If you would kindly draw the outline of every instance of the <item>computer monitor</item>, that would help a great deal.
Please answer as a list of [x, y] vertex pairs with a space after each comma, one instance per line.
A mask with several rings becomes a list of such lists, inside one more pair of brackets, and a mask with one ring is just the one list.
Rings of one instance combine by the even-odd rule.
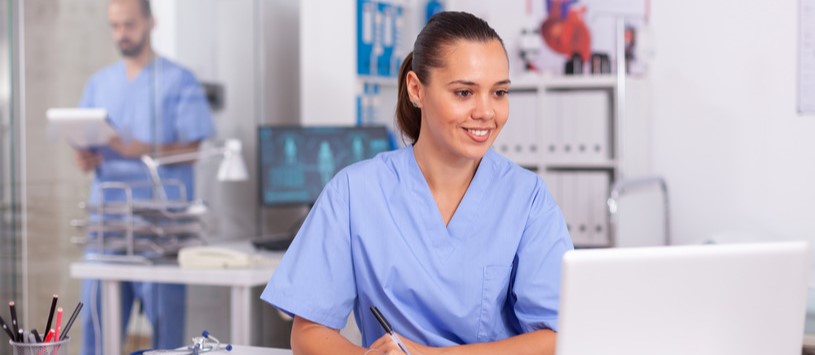
[[564, 257], [557, 346], [557, 355], [607, 354], [714, 355], [729, 354], [752, 355], [781, 354], [801, 354], [809, 272], [811, 266], [808, 244], [804, 242], [627, 248], [570, 251]]
[[264, 206], [312, 205], [328, 181], [341, 169], [353, 163], [374, 157], [378, 153], [394, 148], [387, 129], [383, 126], [354, 127], [350, 126], [259, 126], [258, 131], [258, 151], [260, 194], [260, 203]]

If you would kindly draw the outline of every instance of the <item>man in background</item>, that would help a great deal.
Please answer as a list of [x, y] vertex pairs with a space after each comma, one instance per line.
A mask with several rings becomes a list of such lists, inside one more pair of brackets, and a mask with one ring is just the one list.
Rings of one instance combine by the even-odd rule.
[[[136, 186], [150, 181], [148, 171], [139, 158], [143, 155], [155, 156], [197, 151], [202, 140], [213, 136], [214, 130], [211, 114], [202, 87], [190, 71], [156, 54], [151, 45], [150, 35], [155, 23], [148, 0], [112, 0], [108, 7], [108, 18], [115, 42], [122, 55], [122, 59], [96, 73], [88, 82], [84, 90], [80, 106], [88, 108], [103, 108], [107, 110], [110, 122], [118, 134], [107, 145], [76, 151], [76, 163], [82, 171], [94, 173], [90, 199], [91, 205], [125, 199], [120, 191], [100, 191], [100, 184], [106, 182], [125, 182]], [[101, 336], [110, 331], [125, 331], [133, 302], [138, 299], [152, 326], [153, 348], [174, 349], [184, 344], [185, 301], [186, 289], [184, 285], [135, 282], [122, 284], [122, 324], [120, 329], [101, 329], [100, 286], [97, 280], [85, 280], [83, 284], [83, 333], [82, 354], [101, 354]], [[158, 171], [162, 181], [178, 180], [185, 190], [187, 199], [192, 199], [194, 194], [194, 172], [191, 163], [161, 166]], [[133, 188], [133, 199], [151, 199], [155, 197], [151, 188]], [[169, 200], [182, 197], [180, 189], [167, 187], [164, 192]], [[110, 252], [89, 249], [85, 253], [99, 253]]]

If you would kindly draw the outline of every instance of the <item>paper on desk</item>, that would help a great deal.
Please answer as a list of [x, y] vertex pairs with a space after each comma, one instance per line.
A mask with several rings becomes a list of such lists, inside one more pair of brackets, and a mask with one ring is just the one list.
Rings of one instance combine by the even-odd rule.
[[47, 110], [48, 126], [48, 135], [51, 140], [55, 140], [58, 136], [63, 139], [72, 146], [78, 148], [84, 148], [99, 145], [106, 145], [116, 132], [107, 120], [107, 112], [105, 109], [67, 108], [52, 108]]

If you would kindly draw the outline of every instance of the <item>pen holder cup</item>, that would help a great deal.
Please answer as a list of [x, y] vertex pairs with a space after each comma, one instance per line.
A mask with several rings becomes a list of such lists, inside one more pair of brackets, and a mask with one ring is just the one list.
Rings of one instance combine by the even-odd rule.
[[9, 341], [12, 350], [11, 355], [69, 355], [69, 345], [71, 338], [67, 337], [63, 340], [58, 342], [40, 343], [20, 343]]

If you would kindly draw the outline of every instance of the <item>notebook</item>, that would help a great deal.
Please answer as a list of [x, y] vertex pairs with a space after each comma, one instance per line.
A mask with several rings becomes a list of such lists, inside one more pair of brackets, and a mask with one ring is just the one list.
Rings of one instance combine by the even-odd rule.
[[805, 242], [682, 246], [581, 250], [571, 251], [564, 257], [557, 350], [556, 355], [622, 354], [699, 355], [766, 355], [801, 354], [809, 271], [811, 267], [809, 247]]

